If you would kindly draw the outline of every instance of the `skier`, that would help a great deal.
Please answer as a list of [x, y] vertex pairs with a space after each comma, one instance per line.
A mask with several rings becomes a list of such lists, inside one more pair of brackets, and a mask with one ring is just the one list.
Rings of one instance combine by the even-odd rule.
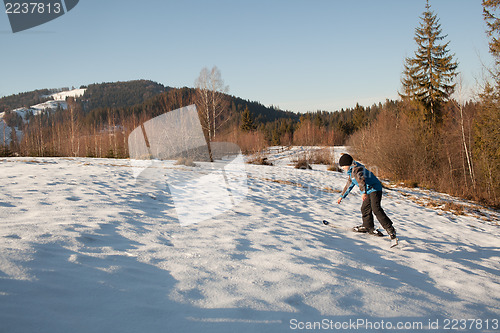
[[343, 154], [339, 160], [340, 167], [346, 171], [349, 176], [348, 181], [342, 192], [340, 197], [337, 202], [339, 204], [348, 195], [355, 185], [358, 185], [361, 192], [363, 202], [361, 208], [363, 224], [353, 228], [354, 231], [359, 232], [369, 233], [377, 235], [378, 233], [375, 229], [373, 215], [374, 213], [380, 223], [389, 235], [393, 246], [397, 245], [397, 239], [395, 230], [392, 222], [381, 207], [382, 191], [382, 185], [378, 178], [373, 173], [368, 170], [360, 163], [356, 161], [348, 154]]

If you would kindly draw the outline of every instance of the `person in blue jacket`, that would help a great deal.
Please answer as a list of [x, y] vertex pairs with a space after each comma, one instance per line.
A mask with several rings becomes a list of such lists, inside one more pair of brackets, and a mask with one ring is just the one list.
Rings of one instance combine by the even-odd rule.
[[396, 239], [396, 232], [390, 219], [381, 207], [382, 191], [382, 185], [377, 177], [360, 163], [356, 161], [348, 154], [343, 154], [339, 160], [340, 167], [346, 171], [349, 177], [348, 181], [342, 192], [340, 197], [337, 202], [339, 204], [351, 191], [356, 184], [362, 193], [362, 198], [363, 202], [361, 208], [362, 218], [363, 224], [354, 228], [354, 231], [371, 233], [375, 234], [377, 233], [374, 226], [374, 221], [373, 214], [375, 215], [382, 226], [385, 229], [392, 239]]

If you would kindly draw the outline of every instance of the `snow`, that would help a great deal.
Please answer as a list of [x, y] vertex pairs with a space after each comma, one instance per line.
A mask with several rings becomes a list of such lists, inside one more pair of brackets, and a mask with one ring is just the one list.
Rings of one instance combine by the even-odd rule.
[[[53, 98], [53, 99], [45, 102], [30, 106], [28, 109], [23, 107], [15, 109], [11, 111], [18, 113], [25, 120], [28, 112], [32, 112], [34, 115], [38, 114], [47, 109], [54, 110], [58, 108], [67, 109], [67, 105], [66, 100], [68, 97], [72, 97], [76, 98], [84, 95], [86, 89], [74, 89], [72, 90], [64, 91], [52, 94], [44, 97]], [[4, 112], [0, 113], [0, 118], [3, 118]]]
[[[296, 170], [289, 164], [297, 154], [310, 148], [296, 147], [271, 153], [270, 160], [281, 161], [274, 166], [246, 165], [248, 191], [245, 199], [232, 209], [206, 221], [184, 226], [178, 221], [174, 202], [168, 193], [152, 184], [136, 183], [129, 160], [70, 158], [0, 158], [0, 331], [7, 332], [288, 332], [298, 323], [307, 324], [327, 319], [337, 323], [364, 320], [392, 322], [440, 321], [441, 329], [445, 319], [480, 319], [492, 323], [500, 318], [500, 261], [498, 212], [479, 207], [480, 216], [472, 212], [462, 215], [423, 206], [408, 196], [422, 197], [426, 192], [395, 187], [385, 190], [383, 207], [394, 222], [400, 238], [400, 246], [390, 250], [388, 237], [378, 238], [357, 234], [344, 230], [360, 223], [361, 197], [356, 190], [338, 206], [335, 202], [345, 183], [345, 174], [327, 171], [325, 166], [314, 165], [312, 170]], [[169, 163], [164, 172], [177, 168], [184, 172], [204, 170], [203, 164], [190, 168]], [[320, 224], [325, 217], [340, 228], [333, 228]], [[345, 148], [335, 148], [336, 156]], [[360, 331], [374, 331], [361, 326]]]
[[45, 97], [52, 97], [53, 99], [40, 104], [34, 105], [29, 108], [34, 114], [38, 114], [44, 110], [48, 109], [55, 110], [59, 108], [66, 110], [67, 106], [66, 99], [70, 97], [76, 98], [80, 97], [84, 95], [86, 89], [74, 89], [72, 90], [64, 91], [52, 94]]
[[69, 97], [77, 98], [83, 96], [86, 90], [85, 88], [82, 88], [78, 89], [74, 89], [66, 91], [55, 93], [49, 96], [53, 97], [54, 100], [59, 101], [64, 101]]
[[[36, 115], [47, 109], [54, 110], [58, 108], [67, 109], [66, 99], [70, 97], [74, 97], [75, 98], [80, 97], [84, 94], [86, 89], [73, 89], [73, 90], [58, 92], [45, 97], [52, 98], [54, 99], [42, 103], [31, 106], [29, 109], [22, 109], [24, 108], [13, 110], [19, 113], [24, 112], [32, 111]], [[25, 115], [26, 114], [22, 113], [23, 119], [25, 119]]]

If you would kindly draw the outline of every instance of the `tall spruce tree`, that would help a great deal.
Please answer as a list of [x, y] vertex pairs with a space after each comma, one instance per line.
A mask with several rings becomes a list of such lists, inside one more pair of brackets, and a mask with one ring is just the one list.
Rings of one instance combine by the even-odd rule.
[[492, 54], [495, 59], [496, 65], [499, 66], [500, 64], [500, 42], [499, 38], [500, 34], [500, 19], [495, 12], [497, 10], [500, 8], [500, 0], [483, 0], [482, 4], [483, 6], [483, 15], [487, 25], [487, 34], [491, 39], [489, 42], [490, 53]]
[[486, 82], [484, 90], [480, 95], [481, 107], [475, 120], [474, 133], [474, 144], [473, 154], [476, 164], [482, 172], [481, 182], [486, 185], [486, 192], [495, 205], [500, 205], [500, 132], [499, 124], [500, 120], [500, 15], [500, 0], [482, 0], [484, 18], [487, 25], [487, 34], [490, 39], [489, 44], [491, 53], [495, 61], [495, 67], [490, 71], [494, 81], [492, 82]]
[[442, 35], [442, 29], [436, 14], [432, 13], [428, 0], [419, 27], [415, 29], [415, 40], [418, 47], [414, 58], [406, 58], [401, 82], [403, 87], [403, 92], [399, 93], [402, 98], [420, 102], [423, 106], [425, 110], [425, 119], [437, 122], [441, 119], [441, 109], [442, 103], [448, 99], [454, 91], [455, 85], [453, 82], [457, 74], [456, 70], [458, 65], [453, 59], [454, 55], [449, 54], [448, 46], [449, 42], [442, 44], [439, 43], [448, 35]]
[[242, 114], [241, 118], [241, 122], [240, 129], [244, 131], [252, 131], [256, 130], [257, 126], [255, 124], [249, 109], [248, 106], [247, 106]]

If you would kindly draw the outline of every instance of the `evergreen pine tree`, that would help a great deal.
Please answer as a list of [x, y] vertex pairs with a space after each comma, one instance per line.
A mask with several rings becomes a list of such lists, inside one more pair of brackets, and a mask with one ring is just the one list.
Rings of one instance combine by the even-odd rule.
[[403, 92], [399, 94], [403, 99], [407, 99], [421, 102], [425, 110], [425, 120], [431, 119], [435, 122], [440, 121], [440, 108], [443, 102], [449, 99], [450, 95], [454, 92], [455, 85], [453, 82], [456, 75], [456, 70], [458, 63], [452, 60], [454, 55], [450, 55], [448, 48], [449, 42], [442, 44], [438, 43], [448, 36], [442, 34], [442, 29], [436, 14], [432, 13], [428, 0], [425, 9], [421, 18], [420, 26], [415, 29], [416, 34], [414, 38], [418, 46], [417, 50], [414, 58], [406, 58], [404, 68], [402, 80]]
[[500, 8], [500, 0], [483, 0], [483, 15], [487, 25], [487, 34], [491, 39], [489, 42], [490, 53], [492, 54], [498, 67], [500, 64], [500, 42], [499, 38], [500, 32], [500, 19], [496, 16], [494, 11]]
[[368, 119], [364, 108], [357, 103], [355, 108], [353, 112], [353, 120], [354, 126], [356, 129], [360, 129], [364, 127], [368, 124]]
[[252, 131], [253, 131], [256, 129], [256, 125], [254, 123], [253, 119], [249, 110], [248, 106], [247, 106], [242, 114], [241, 121], [240, 129], [247, 132]]
[[476, 119], [474, 129], [474, 144], [473, 154], [476, 164], [482, 172], [483, 176], [481, 182], [485, 184], [490, 199], [499, 206], [500, 194], [500, 130], [499, 126], [500, 120], [500, 43], [499, 39], [500, 33], [500, 20], [498, 11], [500, 8], [500, 0], [482, 0], [484, 18], [487, 25], [487, 34], [491, 39], [489, 43], [491, 53], [495, 60], [495, 66], [491, 73], [495, 82], [487, 82], [483, 91], [480, 95], [481, 107]]

